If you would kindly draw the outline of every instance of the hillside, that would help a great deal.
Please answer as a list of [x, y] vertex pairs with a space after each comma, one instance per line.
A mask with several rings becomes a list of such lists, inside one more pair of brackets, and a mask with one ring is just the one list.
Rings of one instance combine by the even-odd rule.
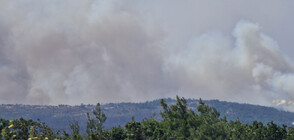
[[[26, 119], [30, 119], [37, 120], [39, 117], [41, 121], [46, 122], [50, 126], [56, 130], [69, 130], [69, 125], [75, 121], [79, 121], [82, 130], [85, 129], [86, 121], [86, 113], [91, 111], [95, 106], [93, 105], [83, 105], [76, 106], [60, 105], [56, 106], [34, 105], [20, 105], [2, 104], [0, 107], [0, 118], [10, 119], [14, 119], [22, 117]], [[209, 100], [204, 102], [214, 107], [221, 112], [221, 116], [226, 116], [228, 120], [234, 120], [238, 119], [246, 123], [250, 123], [255, 120], [260, 121], [266, 123], [272, 120], [279, 125], [284, 124], [291, 126], [294, 121], [294, 112], [289, 112], [281, 111], [274, 108], [254, 105], [234, 103], [215, 100]], [[146, 117], [148, 118], [154, 116], [157, 120], [161, 120], [160, 113], [161, 108], [160, 105], [160, 100], [155, 100], [150, 102], [140, 103], [113, 103], [102, 105], [103, 110], [107, 116], [105, 127], [108, 128], [119, 125], [123, 126], [126, 122], [130, 121], [132, 116], [134, 116], [136, 121], [140, 121]], [[188, 106], [194, 110], [196, 110], [198, 100], [192, 99], [188, 99]], [[166, 103], [170, 104], [177, 102], [172, 99], [166, 99]]]

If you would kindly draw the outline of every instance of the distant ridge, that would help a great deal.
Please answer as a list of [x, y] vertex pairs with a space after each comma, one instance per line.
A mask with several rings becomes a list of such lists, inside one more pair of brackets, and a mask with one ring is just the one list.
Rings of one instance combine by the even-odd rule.
[[[39, 119], [47, 124], [52, 128], [56, 130], [69, 130], [69, 125], [75, 121], [79, 121], [82, 131], [84, 131], [86, 123], [86, 113], [92, 111], [95, 105], [85, 105], [83, 104], [74, 106], [64, 105], [53, 106], [43, 105], [24, 105], [18, 104], [14, 105], [10, 104], [2, 104], [0, 107], [0, 118], [9, 119], [16, 119], [22, 117], [26, 119], [31, 119], [35, 120]], [[260, 121], [266, 124], [268, 122], [273, 121], [277, 124], [281, 125], [284, 124], [288, 126], [292, 126], [292, 122], [294, 122], [294, 113], [290, 112], [282, 111], [271, 107], [267, 107], [256, 105], [235, 103], [223, 101], [215, 100], [206, 100], [205, 103], [216, 108], [217, 110], [221, 112], [221, 117], [226, 116], [227, 120], [234, 120], [238, 119], [246, 123], [250, 123], [255, 120]], [[105, 104], [101, 106], [103, 110], [107, 116], [107, 119], [105, 123], [105, 127], [108, 128], [119, 125], [124, 126], [125, 123], [131, 120], [131, 117], [134, 116], [136, 121], [140, 121], [144, 118], [154, 117], [155, 119], [160, 120], [161, 119], [160, 112], [161, 109], [160, 104], [160, 100], [155, 100], [142, 103], [113, 103]], [[194, 99], [187, 99], [188, 103], [188, 107], [196, 111], [198, 100]], [[165, 99], [168, 104], [176, 103], [176, 100], [168, 98], [169, 99]]]

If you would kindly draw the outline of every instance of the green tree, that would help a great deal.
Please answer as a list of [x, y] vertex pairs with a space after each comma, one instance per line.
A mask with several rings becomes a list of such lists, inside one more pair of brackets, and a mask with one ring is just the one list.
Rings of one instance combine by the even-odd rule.
[[272, 122], [270, 122], [267, 124], [268, 126], [266, 133], [267, 137], [265, 138], [268, 140], [281, 140], [286, 138], [287, 134], [286, 127], [288, 127], [284, 125], [281, 127], [271, 121]]
[[161, 112], [161, 115], [163, 119], [164, 119], [162, 123], [163, 123], [164, 127], [167, 127], [167, 129], [163, 136], [163, 138], [170, 139], [182, 139], [187, 138], [190, 136], [189, 127], [190, 126], [188, 122], [192, 119], [195, 114], [192, 110], [187, 107], [187, 102], [185, 98], [179, 98], [178, 96], [176, 97], [177, 101], [176, 104], [172, 105], [169, 107], [162, 98], [161, 103], [162, 108], [163, 106], [163, 112]]
[[142, 122], [141, 123], [142, 134], [145, 140], [146, 139], [155, 139], [157, 138], [157, 134], [156, 133], [158, 132], [156, 132], [159, 127], [159, 122], [152, 117], [153, 118], [146, 119], [148, 118], [144, 118]]
[[126, 133], [124, 129], [125, 128], [123, 128], [120, 126], [116, 127], [112, 127], [110, 130], [109, 135], [109, 139], [112, 140], [123, 140], [127, 138]]
[[83, 137], [80, 133], [80, 127], [77, 121], [76, 121], [70, 125], [70, 129], [72, 130], [72, 139], [75, 140], [82, 140], [83, 138]]
[[132, 117], [132, 121], [131, 121], [127, 123], [126, 123], [125, 127], [127, 135], [127, 139], [134, 140], [139, 140], [143, 139], [143, 136], [141, 127], [141, 123], [136, 121], [135, 121], [134, 117]]
[[87, 122], [87, 126], [86, 131], [88, 133], [89, 139], [93, 139], [95, 140], [99, 139], [101, 140], [107, 138], [107, 131], [103, 131], [103, 124], [106, 120], [107, 118], [105, 114], [102, 111], [99, 103], [97, 103], [97, 104], [94, 111], [93, 109], [93, 114], [95, 117], [95, 119], [91, 119], [89, 112], [88, 114], [87, 112], [87, 118], [88, 118]]

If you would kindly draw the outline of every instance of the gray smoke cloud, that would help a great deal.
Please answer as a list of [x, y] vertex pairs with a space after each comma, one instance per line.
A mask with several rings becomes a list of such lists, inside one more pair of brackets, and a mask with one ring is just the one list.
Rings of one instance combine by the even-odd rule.
[[[249, 11], [244, 8], [252, 6], [249, 2], [241, 5], [231, 0], [224, 2], [218, 2], [214, 5], [208, 2], [190, 1], [180, 4], [175, 1], [131, 1], [93, 0], [86, 1], [72, 0], [50, 0], [38, 1], [34, 0], [16, 1], [8, 1], [0, 0], [0, 103], [49, 104], [67, 104], [121, 102], [130, 101], [134, 102], [150, 100], [165, 97], [173, 97], [177, 95], [193, 98], [216, 99], [251, 103], [271, 106], [279, 105], [288, 110], [293, 110], [294, 90], [292, 83], [294, 83], [294, 72], [293, 61], [274, 40], [264, 33], [260, 25], [267, 27], [274, 26], [263, 21], [273, 21], [279, 17], [275, 15], [271, 18], [264, 18], [262, 12], [256, 15], [258, 7]], [[288, 3], [272, 3], [273, 9], [272, 13], [280, 15], [290, 12], [282, 8]], [[259, 24], [246, 21], [240, 19], [246, 19], [259, 22]], [[205, 7], [209, 7], [215, 11], [208, 12]], [[217, 21], [227, 21], [223, 23], [213, 24]], [[240, 12], [236, 9], [245, 6]], [[222, 9], [227, 9], [222, 13], [218, 11]], [[263, 12], [269, 8], [265, 6]], [[274, 9], [282, 9], [280, 12]]]
[[213, 33], [205, 34], [193, 40], [181, 51], [172, 56], [168, 66], [171, 74], [176, 76], [176, 80], [179, 86], [182, 89], [181, 94], [187, 94], [186, 97], [196, 92], [198, 97], [206, 97], [243, 102], [246, 101], [263, 104], [264, 105], [269, 105], [276, 99], [288, 100], [292, 102], [294, 95], [293, 89], [294, 69], [292, 61], [281, 52], [276, 42], [261, 32], [259, 25], [244, 21], [240, 21], [236, 26], [233, 33], [234, 40], [221, 34]]
[[[161, 31], [150, 27], [145, 22], [136, 12], [129, 9], [124, 9], [124, 5], [115, 2], [93, 1], [65, 1], [61, 2], [52, 0], [40, 2], [33, 1], [11, 2], [2, 2], [1, 13], [10, 13], [14, 16], [1, 15], [1, 34], [1, 52], [3, 53], [1, 61], [1, 103], [58, 104], [62, 103], [67, 104], [105, 102], [132, 101], [147, 99], [152, 97], [161, 92], [159, 87], [165, 87], [164, 82], [163, 73], [161, 67], [164, 55], [159, 45], [163, 35]], [[115, 4], [119, 5], [118, 9]]]

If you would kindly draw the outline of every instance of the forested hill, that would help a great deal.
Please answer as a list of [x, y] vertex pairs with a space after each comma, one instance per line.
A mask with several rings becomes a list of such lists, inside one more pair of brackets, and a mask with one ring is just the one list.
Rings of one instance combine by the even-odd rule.
[[[86, 113], [90, 112], [94, 109], [95, 105], [85, 105], [73, 106], [63, 105], [55, 106], [33, 105], [20, 105], [2, 104], [0, 107], [0, 118], [9, 119], [17, 119], [21, 117], [27, 119], [31, 119], [35, 120], [39, 119], [47, 124], [52, 128], [58, 130], [69, 130], [69, 125], [75, 121], [79, 121], [82, 130], [84, 130], [86, 126], [86, 119], [87, 121]], [[250, 123], [255, 120], [265, 123], [269, 122], [273, 120], [278, 125], [285, 124], [288, 126], [292, 126], [292, 122], [294, 122], [294, 112], [289, 112], [281, 111], [274, 108], [254, 105], [234, 103], [215, 100], [204, 101], [209, 105], [215, 107], [221, 114], [221, 116], [226, 116], [228, 120], [235, 120], [239, 118], [239, 120], [245, 123]], [[161, 109], [160, 104], [160, 100], [155, 100], [150, 102], [140, 103], [114, 103], [106, 104], [101, 106], [107, 117], [107, 119], [104, 125], [107, 128], [120, 125], [123, 126], [126, 122], [131, 121], [132, 116], [134, 116], [136, 121], [140, 121], [146, 117], [148, 118], [154, 116], [158, 120], [162, 119], [159, 113]], [[198, 104], [198, 100], [192, 99], [188, 99], [188, 107], [196, 110]], [[167, 104], [172, 104], [176, 102], [176, 100], [170, 99], [166, 99]]]

